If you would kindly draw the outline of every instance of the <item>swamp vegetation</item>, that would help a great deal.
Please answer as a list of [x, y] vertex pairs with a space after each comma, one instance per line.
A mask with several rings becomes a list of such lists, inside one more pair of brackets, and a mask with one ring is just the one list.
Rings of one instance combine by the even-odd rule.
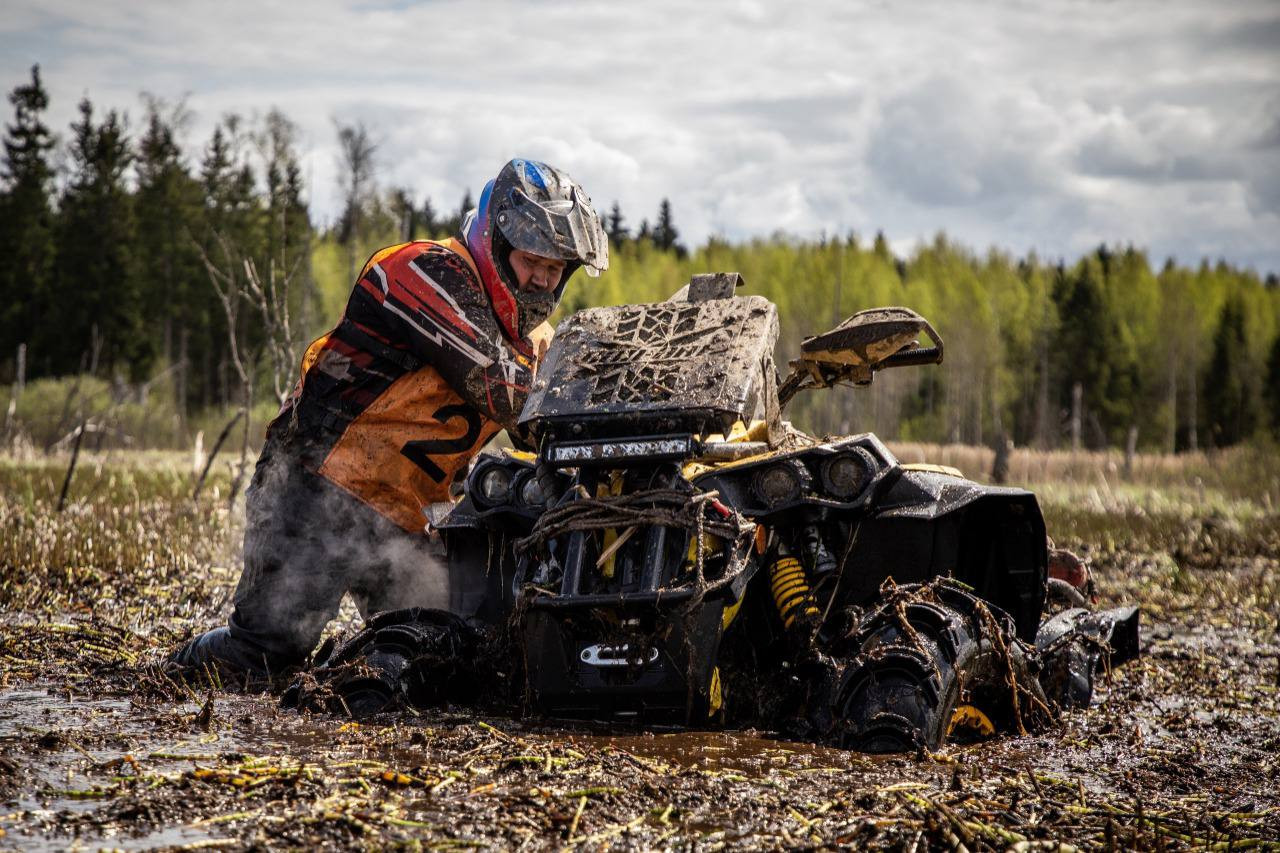
[[[68, 460], [40, 455], [0, 457], [0, 848], [549, 848], [722, 849], [872, 847], [997, 849], [1274, 847], [1280, 838], [1280, 465], [1273, 454], [1243, 447], [1213, 455], [1138, 456], [1125, 477], [1115, 454], [1014, 452], [1009, 478], [1038, 491], [1056, 542], [1091, 558], [1103, 603], [1139, 602], [1144, 608], [1144, 655], [1112, 674], [1089, 711], [1069, 713], [1044, 734], [951, 747], [934, 754], [875, 757], [775, 739], [763, 731], [651, 732], [566, 728], [541, 720], [479, 717], [455, 707], [358, 723], [279, 710], [274, 695], [177, 684], [164, 677], [159, 659], [183, 638], [224, 618], [238, 573], [238, 507], [226, 504], [231, 475], [220, 461], [195, 503], [190, 456], [174, 453], [84, 453], [62, 512], [56, 511]], [[897, 445], [902, 460], [930, 459], [977, 473], [990, 469], [990, 450]], [[350, 631], [359, 619], [346, 603], [334, 632]]]

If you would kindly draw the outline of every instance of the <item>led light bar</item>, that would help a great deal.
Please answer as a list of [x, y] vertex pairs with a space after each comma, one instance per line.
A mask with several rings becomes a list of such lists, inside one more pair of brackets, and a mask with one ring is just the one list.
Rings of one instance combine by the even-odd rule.
[[613, 462], [648, 461], [678, 461], [692, 456], [695, 450], [694, 439], [688, 435], [634, 440], [615, 440], [592, 442], [555, 444], [548, 451], [547, 458], [552, 465], [563, 467], [602, 464]]

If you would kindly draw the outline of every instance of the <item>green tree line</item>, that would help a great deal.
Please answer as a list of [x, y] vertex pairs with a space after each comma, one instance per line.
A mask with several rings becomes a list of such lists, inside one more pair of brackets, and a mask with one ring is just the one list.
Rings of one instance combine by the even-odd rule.
[[[64, 136], [44, 124], [49, 99], [35, 67], [30, 79], [12, 89], [0, 175], [0, 378], [12, 386], [46, 377], [91, 375], [117, 398], [155, 387], [168, 388], [176, 422], [170, 443], [190, 441], [189, 415], [257, 403], [268, 410], [285, 393], [303, 347], [337, 321], [360, 263], [382, 244], [455, 234], [473, 197], [444, 212], [407, 189], [377, 187], [377, 146], [366, 127], [338, 124], [342, 213], [330, 226], [309, 220], [294, 124], [279, 110], [253, 120], [227, 115], [201, 146], [183, 149], [187, 114], [181, 106], [148, 97], [138, 128], [116, 110], [98, 111], [86, 97]], [[1171, 451], [1225, 445], [1280, 431], [1280, 285], [1222, 260], [1189, 267], [1152, 261], [1140, 248], [1104, 245], [1073, 261], [972, 251], [942, 236], [897, 258], [881, 233], [868, 240], [851, 233], [811, 241], [779, 235], [734, 244], [715, 237], [690, 250], [681, 242], [668, 199], [652, 219], [631, 228], [617, 202], [601, 213], [611, 241], [611, 268], [598, 279], [580, 279], [570, 287], [561, 313], [592, 305], [662, 300], [697, 272], [735, 270], [779, 307], [782, 323], [778, 363], [798, 352], [799, 342], [863, 308], [905, 304], [929, 318], [947, 343], [942, 366], [884, 371], [866, 391], [803, 394], [793, 405], [791, 418], [818, 432], [873, 430], [888, 438], [988, 444], [999, 439], [1043, 447], [1123, 445]]]

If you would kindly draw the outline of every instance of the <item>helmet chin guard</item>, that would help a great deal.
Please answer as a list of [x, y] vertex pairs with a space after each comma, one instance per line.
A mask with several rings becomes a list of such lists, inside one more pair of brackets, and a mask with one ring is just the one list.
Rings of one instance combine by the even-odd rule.
[[[588, 196], [566, 173], [538, 161], [513, 159], [483, 189], [477, 207], [469, 213], [462, 226], [462, 236], [473, 257], [499, 324], [510, 341], [520, 342], [554, 310], [572, 273], [581, 265], [593, 278], [608, 267], [608, 239]], [[553, 294], [522, 294], [506, 257], [513, 248], [566, 262], [565, 271]]]

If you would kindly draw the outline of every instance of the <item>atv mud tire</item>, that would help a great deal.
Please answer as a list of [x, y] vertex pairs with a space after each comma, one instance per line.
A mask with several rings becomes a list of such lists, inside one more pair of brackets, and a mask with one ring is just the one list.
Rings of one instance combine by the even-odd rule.
[[837, 723], [835, 740], [843, 747], [873, 753], [938, 749], [948, 738], [985, 737], [998, 730], [1022, 731], [1047, 717], [1048, 707], [1009, 616], [951, 581], [936, 581], [929, 584], [892, 587], [884, 591], [887, 600], [865, 620], [856, 637], [860, 649], [837, 688], [833, 712]]
[[425, 608], [412, 608], [378, 614], [362, 629], [303, 674], [283, 693], [282, 705], [317, 712], [337, 713], [359, 719], [392, 708], [399, 702], [421, 708], [450, 702], [466, 702], [474, 699], [479, 687], [471, 666], [477, 656], [480, 634], [451, 613]]

